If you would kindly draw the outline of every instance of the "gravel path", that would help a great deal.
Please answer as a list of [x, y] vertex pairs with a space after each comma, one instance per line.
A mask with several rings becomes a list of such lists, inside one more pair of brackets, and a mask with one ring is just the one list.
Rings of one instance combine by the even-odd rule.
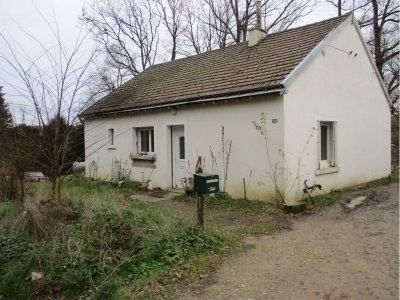
[[373, 196], [365, 205], [348, 212], [340, 202], [318, 214], [297, 219], [293, 223], [293, 230], [259, 238], [249, 237], [244, 240], [252, 248], [241, 255], [229, 258], [215, 275], [213, 284], [203, 286], [195, 285], [180, 293], [178, 299], [208, 300], [215, 299], [250, 299], [254, 300], [265, 299], [399, 299], [399, 185], [394, 185], [380, 187], [372, 190], [353, 193], [354, 198], [360, 194], [373, 191]]

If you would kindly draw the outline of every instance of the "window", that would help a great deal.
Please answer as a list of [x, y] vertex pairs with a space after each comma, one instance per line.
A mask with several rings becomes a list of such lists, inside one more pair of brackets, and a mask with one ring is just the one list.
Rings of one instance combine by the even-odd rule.
[[112, 146], [111, 147], [115, 146], [115, 141], [114, 128], [110, 128], [109, 130], [108, 128], [108, 146]]
[[154, 141], [154, 131], [153, 127], [149, 128], [141, 128], [137, 129], [138, 139], [138, 152], [155, 152]]
[[179, 137], [179, 159], [185, 159], [185, 144], [184, 140], [185, 140], [184, 136], [180, 136], [182, 137]]
[[318, 121], [318, 139], [319, 143], [318, 156], [318, 169], [336, 167], [336, 122]]

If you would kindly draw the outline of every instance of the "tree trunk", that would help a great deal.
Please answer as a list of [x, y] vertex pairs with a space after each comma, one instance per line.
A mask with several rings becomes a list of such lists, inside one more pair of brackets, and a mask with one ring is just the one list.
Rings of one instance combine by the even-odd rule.
[[175, 60], [176, 54], [176, 37], [173, 37], [173, 44], [171, 57], [171, 61]]
[[62, 178], [58, 177], [58, 184], [57, 188], [58, 196], [58, 202], [61, 203], [61, 192], [62, 186], [61, 179]]
[[23, 173], [21, 177], [21, 175], [17, 176], [19, 177], [20, 191], [20, 200], [21, 204], [24, 203], [25, 198], [24, 181], [24, 177]]
[[380, 42], [381, 40], [381, 29], [379, 25], [379, 16], [378, 5], [377, 0], [372, 0], [371, 3], [372, 3], [373, 11], [373, 21], [374, 41], [375, 59], [375, 63], [380, 75], [383, 79], [383, 71], [382, 73], [383, 67], [383, 60]]
[[54, 201], [55, 201], [56, 195], [56, 183], [57, 179], [53, 179], [52, 182], [52, 187], [51, 200]]

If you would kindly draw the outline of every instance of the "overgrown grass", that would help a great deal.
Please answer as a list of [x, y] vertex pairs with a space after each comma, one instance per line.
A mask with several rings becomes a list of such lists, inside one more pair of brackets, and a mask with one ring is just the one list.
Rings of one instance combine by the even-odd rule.
[[314, 211], [319, 211], [328, 206], [330, 206], [334, 204], [340, 200], [343, 195], [348, 190], [333, 190], [328, 193], [314, 197], [312, 197], [312, 202], [309, 198], [305, 198], [303, 202], [306, 203], [307, 210]]
[[[126, 195], [134, 191], [134, 184], [123, 188], [117, 188], [101, 181], [89, 181], [84, 178], [74, 177], [65, 184], [65, 197], [77, 214], [77, 219], [67, 222], [61, 221], [54, 227], [51, 235], [44, 238], [39, 242], [25, 237], [29, 233], [9, 230], [0, 234], [0, 295], [5, 299], [41, 299], [47, 296], [58, 297], [64, 296], [68, 299], [120, 299], [126, 297], [147, 299], [151, 297], [154, 284], [168, 286], [176, 280], [178, 271], [181, 278], [189, 279], [195, 277], [209, 267], [208, 259], [229, 253], [235, 244], [229, 237], [210, 229], [202, 230], [181, 214], [155, 204], [133, 201]], [[48, 185], [40, 185], [33, 188], [30, 192], [32, 197], [46, 198]], [[12, 211], [19, 208], [11, 208], [2, 204], [0, 210], [5, 217]], [[33, 272], [43, 274], [43, 278], [33, 281], [29, 278]]]
[[[243, 235], [257, 235], [268, 234], [284, 229], [284, 224], [266, 221], [267, 216], [282, 213], [276, 206], [262, 201], [238, 199], [232, 199], [226, 192], [204, 197], [206, 210], [213, 211], [208, 217], [206, 212], [206, 230], [196, 227], [192, 218], [179, 211], [156, 204], [133, 200], [128, 196], [135, 193], [138, 183], [128, 182], [125, 187], [118, 188], [100, 180], [88, 180], [82, 177], [71, 177], [65, 184], [63, 208], [68, 205], [77, 217], [71, 220], [61, 219], [55, 223], [47, 224], [45, 218], [40, 222], [41, 226], [48, 225], [52, 229], [40, 239], [35, 240], [29, 237], [31, 233], [29, 226], [11, 227], [0, 230], [0, 298], [9, 299], [42, 299], [47, 297], [73, 299], [148, 299], [167, 298], [177, 282], [187, 284], [205, 277], [221, 263], [223, 257], [240, 248], [240, 241]], [[23, 207], [14, 203], [0, 203], [0, 221], [11, 219], [9, 223], [22, 222], [26, 225], [35, 226], [34, 215], [41, 207], [39, 201], [48, 199], [50, 185], [45, 183], [32, 185], [29, 189], [27, 199], [32, 202]], [[313, 198], [314, 204], [309, 200], [305, 200], [308, 210], [317, 211], [337, 202], [345, 191], [336, 191]], [[32, 272], [37, 272], [43, 275], [42, 279], [31, 281]], [[180, 201], [195, 201], [195, 197], [181, 197]], [[23, 211], [33, 205], [37, 211], [30, 209], [26, 215]], [[51, 214], [53, 207], [47, 206], [46, 214]], [[60, 213], [59, 206], [54, 206], [54, 212]], [[12, 218], [19, 214], [19, 219]]]
[[14, 212], [18, 209], [19, 205], [17, 202], [0, 202], [0, 219], [1, 221], [4, 217], [8, 216]]
[[[272, 215], [280, 212], [276, 205], [264, 201], [256, 200], [246, 200], [242, 198], [234, 199], [227, 193], [219, 192], [213, 195], [206, 195], [204, 198], [204, 204], [206, 208], [221, 210], [225, 210], [233, 212], [239, 212], [247, 214], [249, 213], [254, 214], [267, 214]], [[196, 196], [186, 196], [177, 197], [178, 201], [187, 202], [196, 202]]]
[[399, 183], [399, 174], [398, 172], [396, 173], [392, 173], [391, 176], [391, 182], [395, 183]]

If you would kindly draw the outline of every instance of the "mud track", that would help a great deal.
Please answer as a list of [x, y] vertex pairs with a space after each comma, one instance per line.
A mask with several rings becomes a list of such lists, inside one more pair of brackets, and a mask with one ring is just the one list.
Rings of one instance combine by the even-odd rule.
[[271, 236], [255, 237], [247, 237], [244, 242], [252, 248], [239, 255], [228, 259], [209, 283], [197, 283], [180, 292], [177, 299], [230, 299], [307, 299], [399, 299], [399, 192], [398, 183], [373, 189], [352, 193], [357, 197], [366, 192], [368, 200], [364, 204], [351, 211], [344, 208], [344, 204], [349, 201], [350, 194], [339, 203], [316, 214], [294, 219], [291, 231], [280, 232]]

